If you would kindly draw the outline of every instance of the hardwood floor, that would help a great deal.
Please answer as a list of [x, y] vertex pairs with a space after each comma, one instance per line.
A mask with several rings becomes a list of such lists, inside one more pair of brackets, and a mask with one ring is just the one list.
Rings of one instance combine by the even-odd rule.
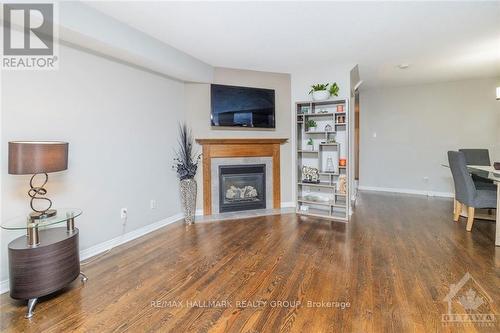
[[[243, 220], [203, 223], [186, 228], [180, 222], [170, 225], [154, 233], [114, 249], [107, 255], [84, 266], [83, 270], [90, 279], [84, 286], [78, 280], [56, 297], [43, 299], [37, 306], [35, 316], [30, 320], [24, 319], [25, 303], [13, 300], [6, 294], [1, 296], [1, 330], [9, 332], [108, 332], [112, 331], [211, 332], [374, 332], [499, 331], [498, 315], [493, 327], [480, 327], [476, 324], [443, 326], [441, 315], [447, 313], [447, 304], [443, 300], [450, 290], [450, 285], [458, 283], [468, 271], [484, 290], [481, 312], [498, 314], [500, 295], [500, 248], [494, 246], [495, 225], [491, 222], [476, 220], [472, 234], [465, 231], [465, 219], [453, 223], [452, 201], [447, 199], [372, 193], [362, 193], [350, 224], [337, 223], [293, 214], [260, 217]], [[344, 310], [337, 303], [310, 303], [309, 302], [344, 302]], [[455, 301], [454, 312], [461, 309]]]

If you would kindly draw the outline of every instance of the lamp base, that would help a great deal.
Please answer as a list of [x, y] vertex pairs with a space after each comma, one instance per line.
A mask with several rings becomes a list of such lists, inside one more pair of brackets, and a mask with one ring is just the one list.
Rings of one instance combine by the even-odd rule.
[[33, 212], [29, 214], [30, 219], [35, 220], [44, 219], [55, 216], [57, 214], [57, 210], [53, 209], [49, 209], [49, 210], [42, 212]]

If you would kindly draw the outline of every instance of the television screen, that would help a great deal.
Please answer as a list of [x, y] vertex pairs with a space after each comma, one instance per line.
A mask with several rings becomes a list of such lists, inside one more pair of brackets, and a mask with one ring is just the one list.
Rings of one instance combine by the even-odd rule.
[[230, 126], [243, 127], [266, 128], [275, 128], [275, 91], [270, 89], [266, 89], [243, 87], [211, 84], [211, 122], [212, 126]]

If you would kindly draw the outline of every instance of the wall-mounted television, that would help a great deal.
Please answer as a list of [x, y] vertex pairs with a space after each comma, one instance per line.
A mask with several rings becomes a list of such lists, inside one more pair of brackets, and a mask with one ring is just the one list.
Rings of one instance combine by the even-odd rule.
[[275, 91], [271, 89], [266, 89], [245, 87], [211, 84], [211, 122], [212, 126], [246, 127], [254, 128], [275, 128]]

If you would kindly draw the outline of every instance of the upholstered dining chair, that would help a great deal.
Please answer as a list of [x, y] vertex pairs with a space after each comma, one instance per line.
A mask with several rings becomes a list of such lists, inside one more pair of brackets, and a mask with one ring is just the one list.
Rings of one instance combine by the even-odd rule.
[[468, 216], [466, 230], [471, 231], [473, 226], [476, 208], [483, 208], [487, 209], [496, 208], [497, 194], [495, 190], [491, 190], [477, 189], [468, 170], [464, 153], [455, 151], [448, 151], [448, 159], [453, 178], [455, 189], [455, 199], [456, 201], [454, 215], [454, 221], [458, 221], [463, 205], [467, 206], [467, 212]]
[[[491, 163], [488, 149], [459, 149], [459, 151], [463, 153], [465, 157], [466, 164], [469, 165], [491, 166]], [[487, 172], [484, 172], [485, 176], [483, 177], [472, 173], [472, 178], [477, 189], [482, 190], [482, 189], [489, 190], [496, 190], [496, 186], [492, 180], [487, 179]]]

